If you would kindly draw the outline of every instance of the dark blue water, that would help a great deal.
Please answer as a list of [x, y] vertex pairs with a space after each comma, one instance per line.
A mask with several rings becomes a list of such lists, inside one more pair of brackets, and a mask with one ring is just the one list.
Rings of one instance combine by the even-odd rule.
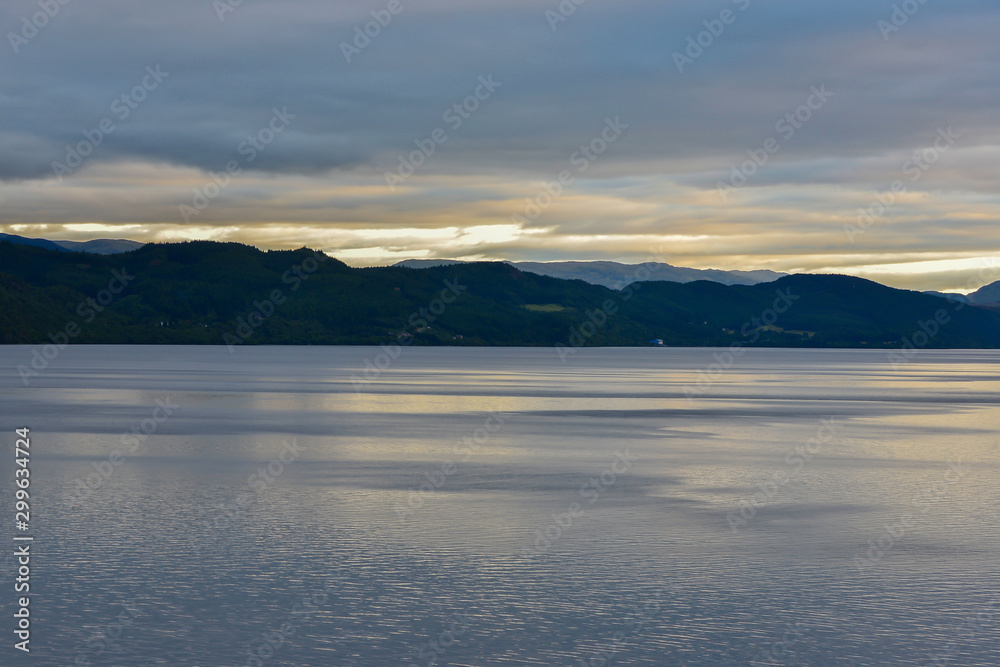
[[[710, 349], [584, 349], [562, 361], [552, 349], [406, 349], [393, 360], [376, 348], [205, 348], [77, 346], [65, 349], [25, 387], [15, 368], [32, 360], [30, 347], [0, 347], [0, 462], [7, 533], [0, 563], [4, 631], [0, 663], [50, 665], [588, 665], [1000, 665], [1000, 437], [1000, 352], [922, 352], [902, 367], [878, 351], [752, 350], [731, 360]], [[13, 650], [14, 428], [27, 426], [32, 436], [31, 655]]]

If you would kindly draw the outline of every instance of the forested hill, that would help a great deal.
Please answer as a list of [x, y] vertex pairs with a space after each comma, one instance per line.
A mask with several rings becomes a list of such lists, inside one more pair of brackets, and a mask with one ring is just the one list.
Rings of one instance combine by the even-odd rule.
[[422, 269], [391, 267], [357, 269], [310, 250], [266, 251], [235, 243], [196, 242], [146, 245], [136, 251], [110, 256], [63, 252], [0, 241], [0, 344], [34, 344], [47, 342], [182, 344], [379, 344], [397, 342], [427, 345], [607, 345], [642, 346], [657, 338], [672, 346], [750, 345], [836, 347], [1000, 347], [1000, 314], [921, 293], [894, 289], [860, 278], [826, 275], [795, 275], [752, 286], [730, 286], [704, 281], [688, 283], [644, 282], [619, 291], [577, 280], [564, 280], [523, 272], [505, 263], [472, 263]]

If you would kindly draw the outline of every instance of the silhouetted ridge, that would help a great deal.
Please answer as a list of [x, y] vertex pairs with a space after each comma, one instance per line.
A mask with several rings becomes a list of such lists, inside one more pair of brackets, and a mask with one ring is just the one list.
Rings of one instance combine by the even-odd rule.
[[0, 241], [0, 343], [48, 343], [72, 322], [79, 326], [72, 343], [284, 344], [560, 345], [646, 345], [659, 338], [668, 346], [723, 346], [902, 347], [917, 339], [922, 347], [1000, 347], [1000, 314], [933, 295], [891, 288], [862, 278], [838, 275], [790, 275], [769, 283], [727, 285], [705, 280], [684, 283], [663, 281], [637, 283], [618, 291], [579, 280], [565, 280], [522, 270], [503, 262], [464, 263], [417, 270], [401, 267], [354, 268], [312, 250], [264, 251], [244, 244], [203, 241], [147, 244], [137, 250], [117, 255], [80, 254]]

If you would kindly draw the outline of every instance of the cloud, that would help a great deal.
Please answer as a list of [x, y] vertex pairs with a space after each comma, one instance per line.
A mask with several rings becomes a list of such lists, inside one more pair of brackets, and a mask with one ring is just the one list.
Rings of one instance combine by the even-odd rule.
[[[15, 52], [7, 37], [9, 67], [0, 72], [0, 225], [80, 238], [84, 224], [108, 225], [141, 240], [217, 234], [269, 246], [321, 242], [367, 261], [400, 256], [497, 255], [512, 259], [642, 258], [646, 244], [665, 238], [690, 265], [741, 268], [819, 267], [818, 257], [929, 251], [947, 258], [1000, 251], [996, 161], [1000, 152], [1000, 51], [995, 44], [1000, 18], [990, 2], [928, 3], [885, 39], [877, 22], [891, 19], [893, 3], [842, 1], [586, 2], [554, 27], [545, 11], [558, 11], [558, 2], [489, 0], [470, 5], [452, 0], [402, 0], [402, 11], [385, 19], [386, 0], [356, 3], [245, 1], [221, 17], [207, 0], [96, 0], [66, 5]], [[905, 172], [906, 161], [933, 145], [939, 129], [951, 127], [961, 138], [866, 232], [851, 242], [843, 228]], [[177, 209], [235, 160], [240, 174], [188, 222]], [[511, 219], [565, 170], [573, 171], [574, 181], [539, 217], [518, 224]], [[627, 133], [579, 172], [572, 156], [598, 138], [609, 117], [630, 124]], [[727, 200], [717, 188], [771, 137], [780, 145]], [[13, 0], [0, 9], [0, 32], [18, 34], [39, 6], [33, 0]], [[437, 132], [447, 136], [393, 192], [385, 179]], [[789, 136], [778, 125], [825, 85], [833, 95]], [[78, 165], [57, 177], [53, 162], [66, 164], [81, 142], [93, 144]], [[674, 53], [687, 53], [690, 39], [709, 44], [679, 73]], [[505, 229], [514, 224], [522, 231], [509, 238], [479, 237], [465, 229]], [[360, 248], [362, 238], [351, 229], [398, 235]], [[280, 132], [267, 133], [276, 110], [294, 116]], [[486, 99], [475, 99], [483, 76], [501, 83]], [[148, 68], [160, 68], [169, 75], [149, 89]], [[439, 230], [422, 240], [406, 229]], [[716, 22], [728, 9], [732, 23]]]

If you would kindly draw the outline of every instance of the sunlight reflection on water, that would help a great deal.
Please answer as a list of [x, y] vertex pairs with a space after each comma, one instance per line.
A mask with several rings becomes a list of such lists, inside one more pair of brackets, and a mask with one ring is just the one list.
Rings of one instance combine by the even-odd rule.
[[[790, 665], [929, 665], [935, 652], [963, 665], [1000, 665], [1000, 532], [996, 529], [1000, 352], [924, 351], [906, 367], [892, 368], [882, 351], [749, 349], [732, 368], [704, 382], [717, 350], [583, 349], [562, 364], [552, 349], [410, 348], [357, 394], [352, 382], [378, 348], [220, 348], [71, 347], [26, 389], [15, 374], [0, 380], [3, 433], [31, 426], [37, 559], [31, 575], [39, 664], [71, 664], [80, 655], [96, 664], [245, 665], [262, 645], [266, 665], [495, 665], [710, 665], [761, 662]], [[130, 608], [135, 619], [111, 641], [108, 625]], [[7, 368], [21, 362], [29, 348], [5, 347], [0, 354]], [[11, 490], [11, 460], [0, 463]], [[10, 594], [1, 597], [5, 612], [14, 609]], [[818, 438], [824, 418], [836, 425]], [[154, 411], [169, 398], [172, 414]]]

